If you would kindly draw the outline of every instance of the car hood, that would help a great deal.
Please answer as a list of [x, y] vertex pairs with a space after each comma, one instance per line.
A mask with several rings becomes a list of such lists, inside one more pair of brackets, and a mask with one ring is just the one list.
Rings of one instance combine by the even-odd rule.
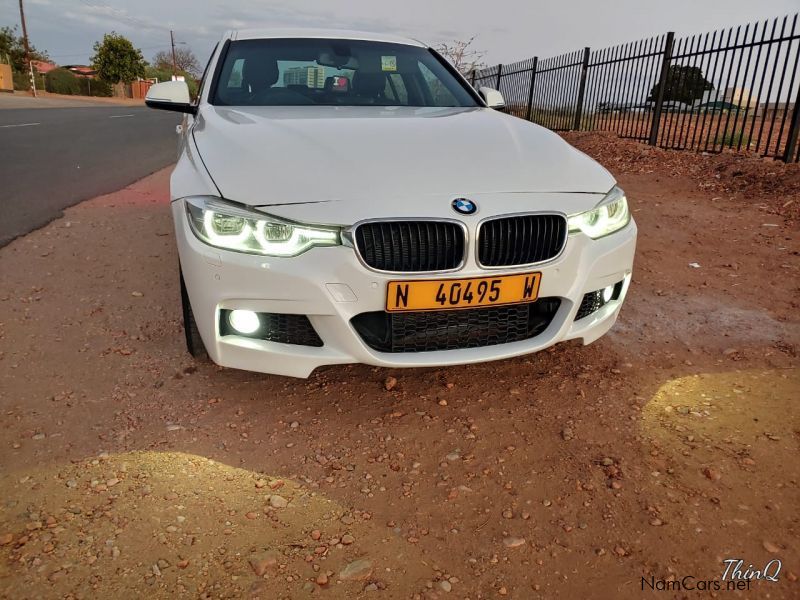
[[[521, 119], [484, 108], [341, 107], [225, 107], [205, 105], [191, 130], [201, 158], [223, 197], [249, 205], [263, 207], [322, 202], [347, 203], [403, 202], [424, 203], [436, 198], [527, 192], [604, 194], [614, 185], [614, 179], [604, 168], [548, 130]], [[592, 206], [597, 200], [586, 200]]]

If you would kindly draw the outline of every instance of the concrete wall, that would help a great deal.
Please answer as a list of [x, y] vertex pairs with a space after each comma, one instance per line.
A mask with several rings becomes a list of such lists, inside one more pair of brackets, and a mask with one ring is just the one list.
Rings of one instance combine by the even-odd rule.
[[0, 92], [13, 92], [14, 87], [13, 84], [13, 80], [12, 71], [10, 65], [6, 64], [0, 64]]

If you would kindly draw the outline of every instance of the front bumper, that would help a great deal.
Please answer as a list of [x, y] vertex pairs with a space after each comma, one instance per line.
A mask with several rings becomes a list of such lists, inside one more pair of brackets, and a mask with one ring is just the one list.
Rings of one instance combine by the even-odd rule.
[[[179, 200], [172, 203], [181, 267], [197, 325], [210, 357], [221, 366], [298, 377], [307, 377], [316, 367], [333, 364], [360, 363], [389, 367], [424, 367], [474, 363], [508, 358], [541, 350], [562, 341], [580, 339], [587, 345], [605, 334], [614, 323], [627, 291], [633, 263], [637, 229], [633, 221], [621, 231], [595, 241], [582, 234], [571, 235], [562, 254], [550, 262], [532, 267], [520, 267], [490, 272], [497, 275], [533, 271], [542, 272], [539, 296], [561, 298], [559, 309], [545, 330], [531, 339], [486, 347], [414, 353], [385, 353], [375, 351], [364, 342], [349, 321], [358, 314], [384, 310], [386, 285], [389, 280], [436, 277], [430, 273], [401, 275], [375, 272], [363, 266], [352, 247], [315, 248], [297, 257], [279, 258], [249, 255], [216, 249], [198, 240], [189, 228], [183, 202]], [[257, 312], [306, 315], [323, 342], [321, 347], [279, 343], [230, 335], [221, 336], [218, 325], [220, 310], [248, 309]], [[575, 321], [575, 316], [585, 293], [604, 288], [624, 280], [621, 295], [587, 317]], [[487, 271], [477, 266], [472, 257], [459, 271], [443, 274], [441, 278], [462, 278], [486, 275]]]

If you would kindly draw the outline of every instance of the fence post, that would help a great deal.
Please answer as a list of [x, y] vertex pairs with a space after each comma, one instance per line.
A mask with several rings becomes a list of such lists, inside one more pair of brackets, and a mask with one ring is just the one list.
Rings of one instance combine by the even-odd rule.
[[476, 73], [477, 71], [478, 70], [473, 68], [471, 72], [471, 80], [470, 82], [473, 87], [474, 87], [476, 78]]
[[584, 98], [590, 53], [590, 48], [585, 46], [580, 78], [577, 102], [573, 127], [574, 130], [580, 130]]
[[662, 106], [671, 60], [674, 41], [674, 32], [668, 32], [666, 36], [662, 59], [661, 69], [657, 86], [656, 94], [650, 133], [648, 141], [649, 145], [657, 145], [662, 110]]
[[538, 62], [538, 57], [534, 57], [533, 60], [531, 77], [527, 109], [527, 114], [526, 119], [530, 122], [532, 115], [532, 105]]
[[787, 163], [793, 162], [793, 159], [797, 145], [798, 137], [800, 134], [800, 88], [799, 86], [797, 96], [794, 103], [793, 113], [788, 133], [787, 141], [783, 157], [783, 161]]
[[501, 62], [499, 65], [498, 63], [497, 79], [496, 84], [496, 88], [499, 92], [501, 79], [502, 72], [502, 68], [503, 66]]

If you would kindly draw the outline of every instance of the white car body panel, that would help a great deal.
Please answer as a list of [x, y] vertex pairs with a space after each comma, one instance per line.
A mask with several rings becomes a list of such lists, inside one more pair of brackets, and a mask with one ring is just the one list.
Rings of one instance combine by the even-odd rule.
[[[349, 107], [314, 106], [227, 107], [208, 104], [209, 85], [202, 87], [197, 115], [184, 118], [178, 161], [171, 178], [171, 198], [180, 262], [196, 324], [211, 359], [223, 366], [305, 378], [318, 366], [357, 362], [386, 367], [415, 367], [463, 364], [508, 358], [537, 351], [565, 340], [578, 339], [591, 344], [614, 324], [630, 284], [637, 232], [633, 219], [624, 229], [596, 241], [581, 233], [571, 233], [561, 254], [542, 264], [488, 270], [477, 264], [474, 243], [479, 222], [491, 216], [533, 212], [575, 214], [594, 208], [616, 183], [608, 171], [546, 129], [483, 106], [472, 108]], [[528, 340], [485, 347], [416, 353], [381, 353], [367, 346], [349, 321], [354, 315], [385, 309], [387, 281], [399, 279], [449, 279], [541, 271], [540, 297], [559, 297], [562, 304], [546, 330]], [[467, 233], [466, 261], [458, 270], [444, 273], [382, 273], [364, 266], [352, 245], [312, 249], [291, 259], [252, 255], [212, 247], [198, 239], [188, 224], [184, 197], [218, 196], [265, 213], [305, 223], [349, 227], [366, 219], [445, 219], [463, 222]], [[245, 309], [258, 312], [306, 315], [324, 343], [322, 347], [301, 346], [219, 334], [220, 310]], [[385, 35], [321, 30], [256, 30], [225, 33], [224, 39], [311, 37], [373, 40], [424, 46], [420, 42]], [[586, 318], [574, 320], [584, 294], [624, 281], [621, 295]], [[464, 196], [479, 205], [475, 215], [459, 215], [450, 202]], [[208, 69], [212, 74], [220, 51], [218, 47]]]
[[[395, 209], [415, 211], [429, 203], [429, 197], [453, 197], [506, 192], [573, 192], [606, 194], [614, 184], [614, 178], [598, 164], [548, 130], [489, 108], [328, 107], [322, 106], [232, 108], [209, 106], [202, 109], [193, 133], [201, 157], [223, 197], [253, 206], [325, 201], [345, 201], [350, 208], [362, 214], [381, 209], [381, 204], [392, 202]], [[579, 210], [592, 209], [591, 198]], [[302, 160], [285, 160], [294, 155]]]

